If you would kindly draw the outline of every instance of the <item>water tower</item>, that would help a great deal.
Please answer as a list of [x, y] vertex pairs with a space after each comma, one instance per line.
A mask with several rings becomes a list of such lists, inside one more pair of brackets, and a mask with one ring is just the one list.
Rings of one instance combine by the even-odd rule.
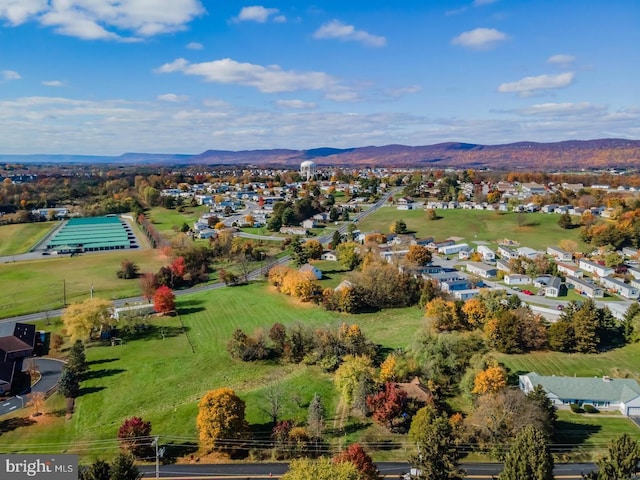
[[301, 163], [300, 168], [300, 175], [307, 181], [315, 177], [316, 173], [316, 164], [312, 161], [308, 160]]

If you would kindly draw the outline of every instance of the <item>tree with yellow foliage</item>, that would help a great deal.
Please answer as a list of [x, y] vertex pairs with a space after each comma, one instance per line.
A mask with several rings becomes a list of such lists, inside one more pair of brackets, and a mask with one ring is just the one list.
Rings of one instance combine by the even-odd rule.
[[200, 445], [207, 450], [229, 450], [234, 447], [234, 443], [227, 440], [245, 439], [248, 427], [245, 417], [245, 402], [238, 397], [232, 389], [226, 388], [220, 388], [210, 391], [202, 397], [198, 406], [199, 410], [196, 420], [196, 425], [199, 432]]
[[390, 353], [382, 363], [381, 362], [380, 369], [379, 378], [381, 383], [387, 383], [385, 382], [395, 381], [397, 376], [395, 371], [397, 364], [397, 358], [394, 353]]
[[478, 326], [483, 324], [487, 315], [487, 310], [485, 305], [480, 299], [476, 298], [472, 298], [467, 300], [462, 308], [463, 312], [466, 316], [468, 323], [473, 326]]
[[70, 337], [72, 342], [79, 340], [84, 341], [89, 340], [94, 331], [103, 331], [113, 324], [114, 320], [111, 316], [113, 305], [109, 300], [96, 297], [91, 298], [79, 303], [70, 304], [64, 311], [62, 315], [62, 321], [67, 332]]
[[507, 384], [506, 372], [501, 366], [493, 366], [481, 371], [476, 375], [474, 382], [474, 387], [471, 393], [478, 395], [482, 395], [490, 393], [496, 393], [504, 389]]

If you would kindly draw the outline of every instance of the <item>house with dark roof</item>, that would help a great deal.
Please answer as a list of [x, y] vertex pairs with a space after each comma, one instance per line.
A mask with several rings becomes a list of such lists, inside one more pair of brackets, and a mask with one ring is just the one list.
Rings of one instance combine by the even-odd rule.
[[299, 270], [301, 272], [309, 272], [318, 280], [322, 279], [323, 274], [321, 270], [314, 266], [308, 263], [307, 263], [303, 265], [302, 265]]
[[545, 376], [540, 375], [534, 372], [519, 376], [519, 387], [526, 394], [532, 391], [536, 386], [540, 385], [554, 406], [561, 407], [567, 407], [573, 403], [580, 405], [590, 404], [601, 410], [618, 411], [627, 416], [640, 416], [640, 386], [636, 380], [612, 378], [607, 376], [601, 377], [579, 377]]
[[36, 339], [36, 334], [35, 325], [19, 323], [16, 323], [13, 329], [13, 335], [0, 336], [0, 394], [5, 394], [10, 392], [14, 381], [23, 369], [23, 359], [32, 356]]

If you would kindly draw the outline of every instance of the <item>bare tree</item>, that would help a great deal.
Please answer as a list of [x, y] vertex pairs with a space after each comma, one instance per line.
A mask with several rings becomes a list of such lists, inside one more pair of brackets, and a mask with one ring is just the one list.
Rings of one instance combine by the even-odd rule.
[[279, 384], [275, 384], [268, 387], [265, 393], [265, 406], [260, 409], [270, 416], [273, 426], [277, 423], [284, 405], [284, 394], [282, 386]]

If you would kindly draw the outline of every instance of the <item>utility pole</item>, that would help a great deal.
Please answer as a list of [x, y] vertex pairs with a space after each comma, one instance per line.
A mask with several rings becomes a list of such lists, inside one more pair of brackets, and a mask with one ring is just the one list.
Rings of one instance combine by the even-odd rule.
[[94, 291], [94, 286], [92, 283], [90, 286], [90, 298], [93, 299]]
[[155, 447], [155, 452], [156, 480], [160, 479], [159, 478], [159, 438], [157, 435], [154, 439], [153, 443]]
[[63, 307], [66, 307], [67, 304], [66, 299], [66, 281], [67, 280], [63, 279]]

